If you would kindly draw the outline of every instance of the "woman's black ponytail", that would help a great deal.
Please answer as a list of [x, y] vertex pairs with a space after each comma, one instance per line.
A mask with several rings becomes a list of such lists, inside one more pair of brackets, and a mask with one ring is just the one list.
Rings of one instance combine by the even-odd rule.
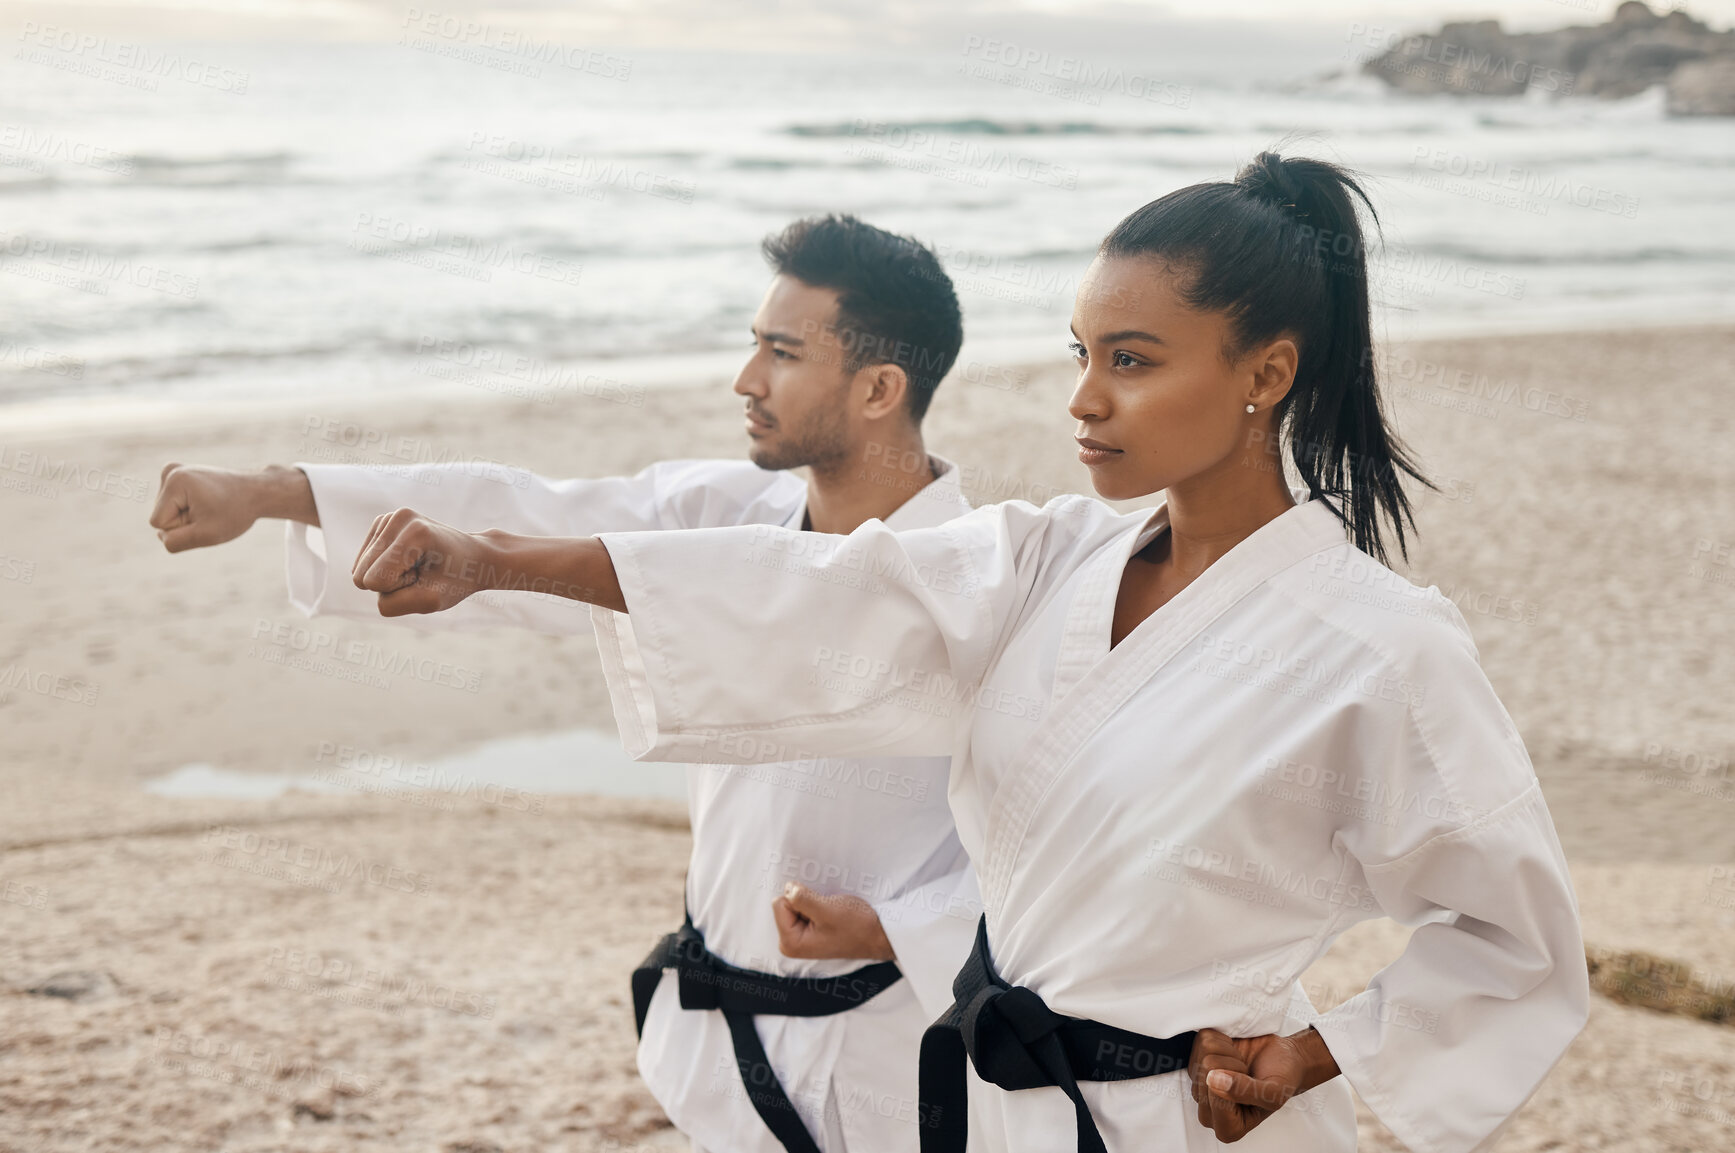
[[1364, 189], [1350, 173], [1325, 161], [1283, 158], [1267, 151], [1241, 170], [1233, 182], [1196, 185], [1176, 191], [1131, 213], [1102, 243], [1107, 256], [1160, 256], [1186, 274], [1183, 296], [1192, 307], [1229, 314], [1240, 353], [1286, 333], [1295, 336], [1301, 352], [1294, 385], [1276, 412], [1290, 457], [1312, 496], [1328, 500], [1360, 549], [1383, 561], [1389, 559], [1381, 521], [1389, 523], [1399, 555], [1407, 556], [1407, 531], [1414, 531], [1413, 512], [1402, 478], [1428, 483], [1386, 421], [1379, 394], [1373, 345], [1365, 239], [1357, 210], [1358, 200], [1377, 227], [1377, 216]]

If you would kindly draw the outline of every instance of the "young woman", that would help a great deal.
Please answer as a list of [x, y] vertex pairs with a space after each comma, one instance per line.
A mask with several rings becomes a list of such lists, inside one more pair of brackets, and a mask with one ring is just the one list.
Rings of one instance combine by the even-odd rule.
[[[1263, 155], [1231, 181], [1184, 188], [1135, 211], [1107, 237], [1079, 293], [1073, 326], [1080, 377], [1069, 407], [1097, 493], [1113, 500], [1166, 492], [1155, 512], [1122, 514], [1086, 497], [990, 506], [938, 528], [896, 534], [873, 520], [845, 538], [753, 527], [562, 541], [459, 533], [403, 510], [379, 520], [353, 571], [387, 615], [440, 610], [479, 588], [534, 581], [614, 611], [594, 611], [623, 738], [638, 755], [661, 760], [779, 760], [836, 755], [952, 753], [951, 806], [984, 897], [984, 927], [955, 987], [960, 1003], [923, 1046], [926, 1146], [963, 1149], [957, 1064], [970, 1052], [969, 1133], [985, 1150], [1198, 1149], [1241, 1138], [1250, 1150], [1351, 1150], [1356, 1140], [1348, 1083], [1411, 1149], [1450, 1152], [1480, 1146], [1527, 1099], [1584, 1023], [1589, 995], [1576, 909], [1565, 863], [1521, 739], [1482, 672], [1465, 623], [1437, 590], [1414, 588], [1382, 563], [1411, 523], [1401, 477], [1416, 474], [1386, 426], [1375, 382], [1358, 184], [1331, 164]], [[1416, 927], [1405, 953], [1346, 1004], [1316, 1014], [1297, 981], [1347, 927], [1380, 915]]]

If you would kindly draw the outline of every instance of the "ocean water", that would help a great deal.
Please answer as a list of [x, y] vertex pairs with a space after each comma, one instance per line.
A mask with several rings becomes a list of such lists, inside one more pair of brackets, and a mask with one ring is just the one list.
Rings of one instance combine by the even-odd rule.
[[583, 728], [485, 741], [464, 751], [425, 760], [393, 756], [345, 755], [341, 764], [329, 763], [311, 770], [276, 773], [243, 772], [202, 763], [188, 764], [142, 785], [145, 792], [164, 797], [270, 801], [293, 791], [315, 794], [368, 794], [443, 807], [468, 799], [490, 804], [514, 804], [519, 795], [559, 795], [580, 794], [686, 800], [687, 768], [681, 764], [631, 761], [614, 735]]
[[1064, 353], [1073, 289], [1099, 238], [1128, 210], [1185, 183], [1225, 178], [1258, 150], [1275, 145], [1341, 160], [1368, 173], [1386, 225], [1375, 272], [1381, 325], [1394, 334], [1735, 319], [1735, 123], [1667, 119], [1659, 91], [1621, 102], [1400, 97], [1343, 67], [1344, 45], [1313, 43], [1258, 67], [1207, 46], [1146, 75], [1135, 63], [1070, 74], [1050, 60], [1008, 63], [982, 52], [839, 56], [578, 52], [553, 61], [505, 46], [468, 46], [432, 35], [399, 44], [194, 46], [13, 44], [0, 71], [0, 404], [150, 402], [473, 389], [545, 400], [569, 390], [628, 403], [679, 365], [725, 370], [738, 359], [765, 279], [758, 241], [797, 215], [844, 210], [935, 243], [961, 291], [973, 364]]

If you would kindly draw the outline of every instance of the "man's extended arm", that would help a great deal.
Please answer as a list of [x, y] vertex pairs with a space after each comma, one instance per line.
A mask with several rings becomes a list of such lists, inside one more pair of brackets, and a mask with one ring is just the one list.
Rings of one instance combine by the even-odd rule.
[[297, 468], [273, 465], [255, 472], [168, 463], [162, 471], [160, 492], [149, 521], [170, 553], [225, 543], [240, 536], [260, 518], [279, 518], [316, 526], [321, 523], [309, 479]]
[[[234, 538], [259, 516], [286, 516], [285, 575], [291, 604], [308, 615], [379, 621], [376, 598], [356, 589], [349, 570], [378, 516], [401, 507], [414, 508], [430, 518], [470, 533], [492, 528], [529, 537], [579, 538], [594, 534], [786, 521], [801, 499], [802, 482], [786, 473], [764, 471], [745, 461], [688, 460], [659, 462], [631, 476], [556, 479], [479, 459], [399, 466], [306, 463], [255, 473], [181, 465], [165, 469], [165, 494], [152, 522], [177, 528], [190, 517], [198, 532], [178, 534], [164, 546], [189, 550]], [[419, 629], [461, 632], [512, 626], [548, 635], [589, 635], [592, 623], [584, 605], [568, 600], [490, 592], [443, 614], [398, 619]]]

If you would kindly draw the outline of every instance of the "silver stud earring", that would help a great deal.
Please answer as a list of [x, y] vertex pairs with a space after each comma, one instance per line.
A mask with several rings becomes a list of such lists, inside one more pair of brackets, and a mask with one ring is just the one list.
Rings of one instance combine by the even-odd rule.
[[1248, 414], [1252, 414], [1256, 412], [1256, 405], [1249, 403], [1246, 407], [1246, 411]]

